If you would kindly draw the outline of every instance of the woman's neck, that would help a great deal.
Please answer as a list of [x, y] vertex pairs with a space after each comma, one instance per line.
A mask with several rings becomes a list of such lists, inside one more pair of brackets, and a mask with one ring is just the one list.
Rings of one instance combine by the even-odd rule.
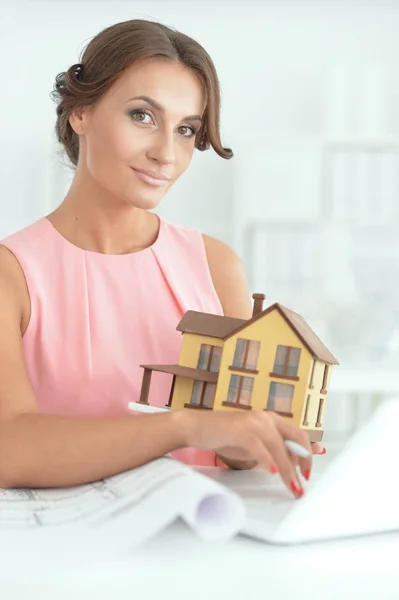
[[158, 236], [159, 228], [159, 219], [155, 214], [135, 207], [116, 205], [111, 206], [104, 203], [92, 203], [88, 200], [70, 191], [58, 208], [47, 217], [58, 231], [71, 243], [85, 250], [106, 254], [124, 254], [139, 251], [153, 244]]

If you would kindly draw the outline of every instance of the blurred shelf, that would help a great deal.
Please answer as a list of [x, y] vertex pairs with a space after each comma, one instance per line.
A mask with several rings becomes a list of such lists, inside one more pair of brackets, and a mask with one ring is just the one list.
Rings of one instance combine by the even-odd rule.
[[330, 388], [330, 392], [345, 392], [353, 394], [370, 394], [389, 396], [399, 396], [399, 378], [397, 369], [382, 369], [378, 368], [374, 369], [371, 367], [343, 368], [339, 366], [334, 368]]
[[354, 136], [352, 137], [331, 137], [324, 140], [323, 145], [325, 150], [342, 151], [346, 151], [344, 152], [353, 151], [392, 151], [399, 152], [399, 139], [397, 136], [367, 137], [358, 137]]

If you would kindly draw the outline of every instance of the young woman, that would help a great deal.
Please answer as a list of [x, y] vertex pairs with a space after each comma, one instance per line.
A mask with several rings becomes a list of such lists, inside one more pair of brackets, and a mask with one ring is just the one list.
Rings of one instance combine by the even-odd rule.
[[[193, 230], [167, 222], [151, 212], [188, 167], [195, 151], [211, 148], [227, 160], [233, 153], [222, 145], [219, 132], [219, 85], [214, 65], [205, 50], [190, 37], [154, 22], [134, 20], [111, 26], [98, 34], [87, 46], [79, 63], [57, 76], [53, 96], [57, 103], [56, 133], [77, 173], [62, 204], [52, 213], [2, 241], [0, 248], [0, 487], [30, 487], [74, 485], [96, 480], [134, 467], [170, 452], [187, 463], [215, 464], [216, 452], [231, 466], [246, 458], [275, 473], [277, 469], [296, 497], [303, 493], [293, 460], [283, 443], [286, 437], [310, 448], [306, 434], [273, 412], [253, 411], [232, 412], [188, 410], [160, 414], [132, 416], [127, 403], [138, 399], [142, 378], [141, 364], [178, 362], [181, 338], [175, 327], [187, 309], [243, 318], [251, 317], [251, 301], [241, 260], [226, 244]], [[163, 376], [154, 374], [150, 402], [165, 404], [171, 382]], [[300, 459], [301, 472], [309, 478], [311, 459]], [[317, 444], [312, 451], [322, 453], [324, 448]]]

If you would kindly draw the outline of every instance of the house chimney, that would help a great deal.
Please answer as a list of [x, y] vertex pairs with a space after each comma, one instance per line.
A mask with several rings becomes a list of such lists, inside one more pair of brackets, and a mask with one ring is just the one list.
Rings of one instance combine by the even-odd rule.
[[266, 297], [264, 294], [256, 293], [255, 292], [252, 296], [253, 300], [254, 300], [252, 318], [263, 311], [263, 303]]

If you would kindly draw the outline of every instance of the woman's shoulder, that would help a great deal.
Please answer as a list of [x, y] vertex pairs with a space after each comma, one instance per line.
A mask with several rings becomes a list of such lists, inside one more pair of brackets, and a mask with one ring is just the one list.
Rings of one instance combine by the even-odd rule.
[[239, 255], [225, 242], [221, 240], [204, 233], [201, 233], [202, 238], [208, 259], [216, 263], [223, 262], [227, 262], [228, 265], [236, 266], [243, 265], [243, 262]]
[[46, 222], [45, 218], [41, 218], [23, 227], [13, 231], [6, 236], [0, 239], [0, 246], [9, 248], [23, 244], [25, 247], [30, 242], [34, 243], [38, 240], [43, 239], [42, 236], [46, 229]]
[[206, 254], [208, 259], [212, 260], [216, 259], [220, 256], [222, 260], [227, 260], [229, 263], [234, 262], [238, 263], [242, 262], [237, 253], [226, 243], [203, 232], [198, 228], [171, 221], [162, 217], [160, 220], [163, 233], [168, 233], [176, 238], [181, 239], [198, 242], [205, 248]]
[[25, 280], [21, 264], [21, 254], [25, 253], [30, 254], [32, 247], [28, 240], [34, 240], [38, 238], [37, 229], [38, 220], [22, 228], [14, 230], [0, 240], [0, 276], [2, 283], [7, 282], [7, 287], [15, 289], [21, 289], [24, 285]]
[[32, 261], [37, 264], [42, 262], [48, 252], [49, 244], [46, 244], [46, 226], [45, 219], [43, 218], [11, 233], [6, 237], [0, 240], [0, 282], [7, 282], [7, 287], [15, 296], [22, 308], [23, 323], [28, 319], [30, 302], [27, 282], [29, 278], [30, 265]]
[[29, 294], [28, 296], [25, 276], [20, 264], [16, 257], [10, 249], [0, 243], [0, 285], [3, 295], [5, 295], [17, 306], [21, 316], [21, 326], [25, 327], [26, 320], [26, 316], [29, 312]]
[[235, 250], [226, 243], [216, 238], [203, 234], [202, 235], [209, 269], [214, 286], [223, 308], [224, 314], [230, 316], [241, 318], [250, 318], [252, 309], [244, 262]]
[[196, 228], [178, 224], [162, 219], [163, 232], [169, 232], [169, 236], [164, 234], [164, 240], [171, 241], [172, 236], [177, 244], [166, 244], [169, 253], [173, 252], [173, 247], [179, 250], [176, 256], [185, 256], [190, 263], [197, 261], [199, 269], [206, 265], [207, 276], [210, 276], [215, 291], [223, 308], [224, 314], [228, 316], [236, 316], [240, 318], [247, 318], [251, 316], [252, 306], [246, 278], [244, 262], [238, 254], [230, 245], [223, 241], [200, 231]]
[[160, 235], [172, 237], [176, 239], [184, 239], [188, 240], [198, 238], [196, 237], [200, 236], [200, 231], [194, 227], [188, 226], [181, 223], [176, 222], [163, 217], [158, 216], [159, 221], [160, 225]]

